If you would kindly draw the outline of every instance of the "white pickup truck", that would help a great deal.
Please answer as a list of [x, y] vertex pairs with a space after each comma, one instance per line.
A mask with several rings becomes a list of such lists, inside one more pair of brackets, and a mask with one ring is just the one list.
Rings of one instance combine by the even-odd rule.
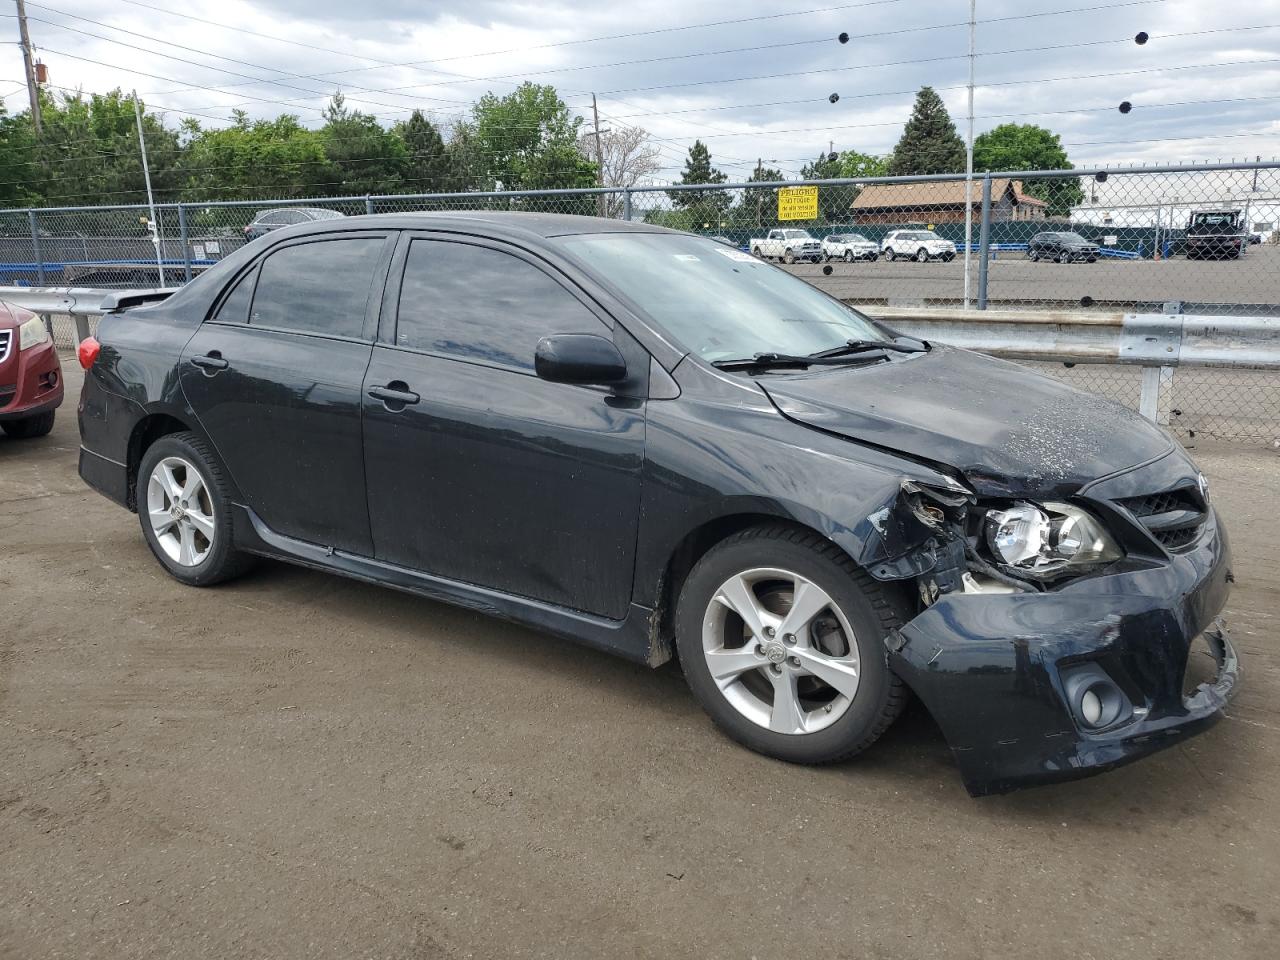
[[772, 229], [765, 238], [754, 238], [749, 241], [749, 249], [752, 254], [762, 259], [779, 259], [786, 263], [793, 263], [800, 259], [816, 262], [822, 259], [821, 243], [805, 230], [799, 229]]

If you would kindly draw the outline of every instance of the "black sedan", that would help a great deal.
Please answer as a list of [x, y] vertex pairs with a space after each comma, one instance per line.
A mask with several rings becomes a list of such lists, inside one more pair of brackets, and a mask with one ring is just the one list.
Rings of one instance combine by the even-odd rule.
[[[289, 227], [241, 249], [165, 300], [122, 294], [83, 351], [80, 474], [92, 486], [138, 514], [143, 537], [168, 574], [195, 587], [229, 580], [264, 555], [402, 589], [531, 625], [653, 667], [678, 655], [692, 692], [727, 735], [764, 754], [805, 764], [841, 760], [868, 748], [897, 717], [912, 690], [946, 733], [967, 786], [975, 795], [1100, 771], [1175, 743], [1217, 720], [1236, 682], [1236, 659], [1219, 619], [1232, 577], [1228, 542], [1196, 465], [1161, 429], [1131, 411], [1010, 363], [897, 334], [782, 270], [708, 239], [620, 221], [534, 214], [463, 213], [363, 217]], [[1217, 673], [1184, 693], [1190, 651], [1204, 647]]]
[[339, 219], [344, 216], [340, 211], [324, 208], [296, 207], [286, 207], [259, 211], [251, 222], [244, 227], [244, 235], [247, 240], [256, 239], [272, 231], [289, 226], [315, 221]]
[[1027, 256], [1033, 261], [1044, 259], [1064, 263], [1084, 261], [1083, 262], [1095, 263], [1099, 256], [1099, 247], [1077, 233], [1071, 232], [1041, 232], [1032, 237], [1028, 244]]

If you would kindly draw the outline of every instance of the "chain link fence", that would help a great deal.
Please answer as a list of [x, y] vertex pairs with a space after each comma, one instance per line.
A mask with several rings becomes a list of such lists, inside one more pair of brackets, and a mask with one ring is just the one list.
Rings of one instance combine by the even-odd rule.
[[[259, 235], [307, 219], [365, 214], [488, 210], [550, 212], [625, 219], [703, 234], [770, 260], [839, 298], [875, 313], [878, 307], [1265, 316], [1280, 316], [1280, 162], [1083, 171], [1011, 172], [966, 178], [950, 176], [618, 189], [445, 194], [161, 204], [151, 225], [146, 206], [0, 210], [0, 286], [152, 287], [182, 284]], [[1261, 370], [1166, 367], [1159, 388], [1158, 418], [1176, 432], [1272, 442], [1280, 435], [1280, 374]], [[1038, 366], [1075, 384], [1138, 408], [1143, 367], [1083, 364]]]

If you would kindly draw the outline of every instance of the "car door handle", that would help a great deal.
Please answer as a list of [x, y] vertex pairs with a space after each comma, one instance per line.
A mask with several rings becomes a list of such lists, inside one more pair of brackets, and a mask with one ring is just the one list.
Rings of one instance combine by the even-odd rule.
[[370, 388], [367, 393], [372, 398], [380, 400], [390, 409], [395, 410], [403, 409], [404, 405], [417, 404], [420, 400], [420, 395], [409, 390], [406, 383], [394, 381], [388, 385]]
[[217, 351], [213, 351], [206, 355], [193, 356], [189, 359], [191, 364], [206, 371], [215, 371], [225, 369], [229, 367], [229, 362], [221, 357]]

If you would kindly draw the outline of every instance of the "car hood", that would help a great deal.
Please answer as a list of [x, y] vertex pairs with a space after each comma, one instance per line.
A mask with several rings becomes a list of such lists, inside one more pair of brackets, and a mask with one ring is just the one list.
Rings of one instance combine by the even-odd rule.
[[960, 471], [978, 493], [988, 496], [1052, 495], [1068, 496], [1089, 482], [1167, 454], [1174, 444], [1165, 432], [1130, 409], [1013, 363], [937, 344], [927, 353], [903, 355], [878, 364], [816, 368], [807, 373], [763, 376], [756, 381], [785, 416], [799, 423]]

